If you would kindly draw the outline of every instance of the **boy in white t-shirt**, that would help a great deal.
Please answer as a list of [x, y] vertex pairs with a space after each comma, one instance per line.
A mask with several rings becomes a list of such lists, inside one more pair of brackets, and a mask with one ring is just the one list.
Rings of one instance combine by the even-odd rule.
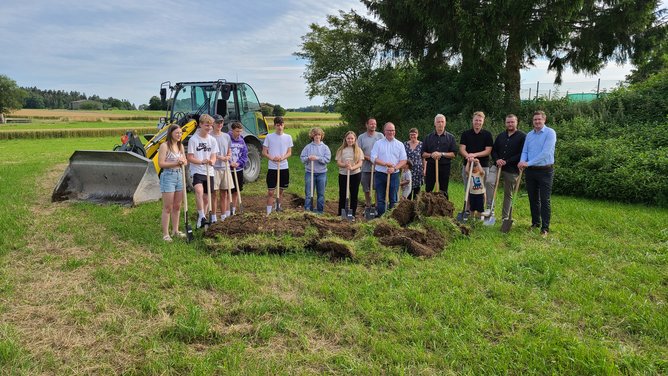
[[231, 139], [229, 135], [221, 130], [225, 119], [220, 115], [216, 114], [214, 117], [214, 124], [212, 133], [209, 135], [217, 141], [219, 150], [214, 168], [214, 188], [213, 203], [214, 213], [212, 216], [212, 222], [217, 222], [217, 217], [216, 213], [220, 208], [221, 218], [222, 221], [230, 215], [230, 199], [228, 196], [228, 188], [231, 190], [234, 186], [230, 170], [226, 167], [231, 155]]
[[284, 119], [280, 116], [274, 117], [274, 124], [275, 132], [267, 135], [264, 141], [262, 154], [268, 159], [268, 170], [266, 180], [268, 189], [267, 204], [267, 216], [271, 213], [274, 200], [274, 191], [276, 188], [277, 178], [280, 173], [280, 198], [284, 190], [288, 188], [289, 184], [289, 173], [287, 160], [291, 155], [293, 144], [292, 137], [284, 132]]
[[[215, 139], [209, 135], [213, 126], [214, 119], [209, 114], [202, 114], [199, 119], [199, 124], [197, 132], [191, 137], [188, 143], [188, 148], [187, 159], [190, 163], [190, 171], [196, 196], [196, 204], [198, 213], [197, 228], [203, 227], [207, 223], [205, 212], [208, 207], [208, 197], [206, 193], [209, 187], [213, 188], [214, 183], [213, 178], [214, 171], [212, 167], [216, 161], [216, 155], [218, 152], [218, 145]], [[207, 177], [207, 169], [206, 165], [209, 165], [209, 173]]]

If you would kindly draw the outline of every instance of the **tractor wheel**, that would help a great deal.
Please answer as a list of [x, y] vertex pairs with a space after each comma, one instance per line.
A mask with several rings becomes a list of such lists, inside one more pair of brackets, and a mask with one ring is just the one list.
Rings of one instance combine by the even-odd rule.
[[248, 147], [248, 162], [244, 169], [244, 182], [252, 182], [257, 180], [259, 176], [261, 168], [261, 155], [260, 151], [259, 146], [254, 143], [247, 143]]

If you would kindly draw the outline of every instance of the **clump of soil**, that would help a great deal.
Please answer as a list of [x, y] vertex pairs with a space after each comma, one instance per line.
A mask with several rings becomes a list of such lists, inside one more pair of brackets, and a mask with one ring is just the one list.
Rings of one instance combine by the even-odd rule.
[[324, 239], [316, 244], [314, 248], [319, 252], [329, 255], [330, 259], [353, 259], [354, 255], [353, 251], [349, 245], [341, 241], [334, 239]]
[[401, 228], [397, 228], [386, 222], [379, 222], [374, 231], [374, 236], [378, 237], [381, 244], [388, 246], [402, 246], [410, 253], [417, 256], [423, 256], [430, 257], [442, 251], [446, 243], [446, 239], [437, 231], [430, 231], [431, 229], [427, 228], [423, 231], [413, 229]]
[[391, 212], [390, 216], [398, 222], [401, 226], [405, 226], [414, 221], [416, 214], [416, 208], [415, 201], [409, 200], [401, 200], [398, 204]]
[[411, 254], [415, 256], [421, 257], [431, 257], [435, 255], [435, 251], [405, 236], [390, 236], [379, 239], [379, 242], [386, 246], [400, 246], [407, 250]]
[[417, 210], [420, 215], [429, 216], [442, 216], [452, 218], [455, 210], [453, 202], [451, 202], [441, 193], [426, 192], [421, 194], [420, 193]]

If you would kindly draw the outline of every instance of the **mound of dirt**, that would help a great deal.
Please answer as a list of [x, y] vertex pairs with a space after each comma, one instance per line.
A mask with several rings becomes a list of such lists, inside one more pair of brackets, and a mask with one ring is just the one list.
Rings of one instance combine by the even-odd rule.
[[412, 229], [394, 227], [386, 222], [379, 222], [374, 231], [374, 236], [378, 237], [381, 244], [388, 246], [402, 246], [410, 253], [417, 256], [423, 256], [430, 257], [442, 251], [446, 244], [446, 240], [438, 231], [432, 231], [428, 228], [423, 231]]
[[342, 242], [336, 241], [331, 239], [327, 239], [319, 242], [315, 245], [315, 249], [319, 252], [329, 255], [330, 259], [346, 259], [344, 258], [352, 259], [354, 258], [354, 254], [351, 248], [346, 244]]
[[[369, 235], [368, 224], [372, 226], [373, 235], [384, 246], [399, 247], [413, 255], [423, 257], [431, 257], [443, 250], [446, 244], [446, 235], [420, 221], [418, 217], [439, 216], [453, 218], [454, 205], [441, 194], [423, 193], [418, 201], [402, 200], [387, 216], [395, 221], [383, 219], [350, 222], [341, 219], [336, 212], [338, 208], [337, 202], [327, 202], [325, 215], [317, 215], [303, 211], [304, 198], [286, 192], [282, 198], [283, 211], [266, 215], [266, 200], [262, 197], [245, 197], [243, 213], [228, 218], [209, 227], [204, 236], [213, 240], [208, 243], [209, 250], [237, 253], [283, 253], [297, 249], [311, 250], [328, 255], [332, 259], [355, 259], [354, 247], [348, 241], [360, 240]], [[412, 223], [417, 223], [417, 228], [405, 228]], [[363, 211], [359, 210], [358, 214], [363, 217]], [[396, 227], [395, 220], [401, 227]]]
[[396, 205], [391, 212], [390, 216], [396, 220], [401, 226], [405, 226], [414, 221], [416, 214], [416, 205], [415, 201], [409, 200], [402, 200]]
[[442, 216], [452, 218], [454, 217], [453, 213], [455, 212], [454, 204], [451, 202], [441, 193], [427, 192], [420, 194], [419, 198], [417, 211], [420, 215], [429, 216]]
[[279, 213], [273, 213], [269, 216], [256, 213], [246, 213], [229, 217], [225, 220], [215, 223], [206, 231], [205, 236], [212, 237], [219, 235], [238, 238], [253, 234], [286, 235], [300, 237], [305, 235], [305, 230], [309, 227], [314, 227], [318, 232], [321, 238], [327, 236], [336, 236], [345, 239], [352, 239], [356, 234], [357, 229], [351, 222], [343, 221], [339, 217], [321, 216], [309, 213], [290, 210]]

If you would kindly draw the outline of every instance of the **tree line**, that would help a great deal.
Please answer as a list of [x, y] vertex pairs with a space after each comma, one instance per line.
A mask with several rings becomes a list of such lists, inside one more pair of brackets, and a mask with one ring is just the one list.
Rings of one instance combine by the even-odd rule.
[[20, 88], [25, 92], [22, 105], [23, 108], [36, 109], [73, 109], [72, 103], [81, 101], [76, 108], [87, 110], [104, 110], [111, 109], [136, 110], [135, 105], [126, 100], [122, 100], [112, 97], [106, 98], [102, 98], [97, 95], [88, 96], [84, 93], [76, 91], [52, 90], [43, 90], [36, 87]]

